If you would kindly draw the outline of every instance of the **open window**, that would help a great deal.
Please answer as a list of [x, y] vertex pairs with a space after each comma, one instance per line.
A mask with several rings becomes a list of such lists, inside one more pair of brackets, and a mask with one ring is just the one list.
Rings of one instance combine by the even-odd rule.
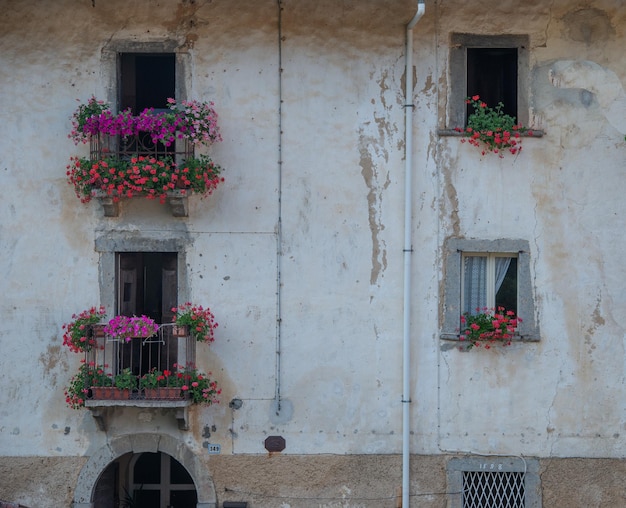
[[120, 53], [120, 74], [119, 78], [120, 84], [119, 90], [120, 110], [130, 109], [135, 116], [148, 107], [157, 110], [167, 110], [167, 98], [176, 98], [176, 68], [175, 53]]
[[[153, 108], [155, 112], [168, 111], [168, 98], [174, 98], [179, 103], [187, 98], [187, 83], [190, 66], [190, 55], [182, 50], [176, 41], [169, 41], [150, 43], [140, 43], [132, 41], [113, 41], [102, 51], [104, 72], [109, 78], [108, 95], [106, 99], [113, 111], [123, 111], [129, 108], [133, 115], [137, 115], [146, 109]], [[120, 157], [129, 157], [135, 155], [153, 156], [158, 158], [169, 157], [186, 158], [193, 154], [193, 147], [181, 139], [167, 147], [161, 142], [155, 143], [147, 132], [139, 136], [121, 136], [117, 139], [100, 139], [91, 146], [92, 157], [101, 158], [104, 154], [113, 152]]]
[[518, 328], [520, 338], [528, 341], [539, 340], [539, 331], [535, 321], [535, 310], [530, 268], [530, 254], [528, 241], [522, 240], [503, 239], [495, 240], [483, 240], [451, 238], [445, 244], [444, 287], [444, 309], [441, 339], [459, 340], [461, 314], [467, 312], [474, 314], [477, 309], [492, 308], [500, 306], [515, 312], [522, 320]]
[[116, 254], [117, 268], [116, 280], [117, 290], [117, 314], [128, 316], [146, 315], [160, 325], [160, 331], [156, 337], [144, 339], [135, 339], [118, 343], [116, 347], [117, 371], [129, 367], [135, 375], [141, 376], [153, 368], [172, 370], [182, 354], [179, 350], [179, 342], [172, 335], [172, 323], [174, 315], [171, 309], [177, 306], [177, 252], [121, 252]]
[[528, 52], [529, 38], [525, 35], [483, 35], [455, 33], [451, 35], [449, 66], [450, 97], [449, 124], [451, 128], [465, 126], [470, 112], [465, 101], [467, 97], [477, 95], [492, 108], [503, 102], [503, 112], [512, 116], [524, 125], [528, 125], [528, 92], [529, 58]]

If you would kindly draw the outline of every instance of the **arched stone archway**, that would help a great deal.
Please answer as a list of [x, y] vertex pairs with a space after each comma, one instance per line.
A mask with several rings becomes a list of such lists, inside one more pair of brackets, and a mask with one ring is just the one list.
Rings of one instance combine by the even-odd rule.
[[94, 488], [101, 474], [110, 463], [126, 453], [161, 452], [170, 455], [186, 468], [195, 483], [198, 499], [197, 508], [217, 508], [217, 502], [213, 482], [207, 471], [198, 458], [189, 447], [179, 440], [164, 434], [141, 433], [117, 437], [94, 453], [80, 471], [74, 495], [73, 508], [93, 508], [93, 496]]

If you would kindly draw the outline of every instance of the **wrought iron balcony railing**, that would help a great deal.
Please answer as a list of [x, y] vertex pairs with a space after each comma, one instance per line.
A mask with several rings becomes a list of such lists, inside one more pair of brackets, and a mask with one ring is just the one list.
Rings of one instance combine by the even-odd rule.
[[90, 137], [90, 157], [92, 161], [99, 160], [110, 157], [122, 159], [128, 159], [135, 156], [154, 157], [158, 159], [166, 157], [171, 157], [174, 161], [178, 162], [194, 156], [194, 145], [186, 139], [178, 139], [168, 147], [162, 143], [153, 141], [150, 133], [146, 131], [136, 135], [122, 136], [112, 136], [101, 133]]
[[89, 365], [100, 366], [104, 381], [97, 384], [102, 386], [86, 386], [87, 394], [85, 406], [90, 409], [101, 430], [106, 430], [105, 413], [100, 409], [115, 406], [132, 406], [170, 408], [174, 409], [181, 429], [188, 429], [187, 408], [191, 402], [182, 390], [178, 375], [185, 367], [195, 365], [196, 340], [187, 333], [185, 329], [170, 323], [160, 325], [157, 334], [151, 337], [139, 337], [127, 339], [114, 338], [104, 334], [102, 325], [94, 325], [93, 330], [94, 345], [85, 354], [85, 360]]

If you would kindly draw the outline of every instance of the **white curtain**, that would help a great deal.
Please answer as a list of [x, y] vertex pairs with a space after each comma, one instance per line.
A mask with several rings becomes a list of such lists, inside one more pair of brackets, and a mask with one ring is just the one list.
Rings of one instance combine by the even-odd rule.
[[[464, 276], [463, 313], [467, 312], [471, 314], [476, 314], [478, 309], [482, 309], [487, 306], [487, 256], [466, 256], [464, 259]], [[511, 262], [511, 257], [495, 257], [495, 297], [502, 284]]]
[[481, 256], [468, 256], [464, 258], [464, 276], [463, 313], [467, 312], [471, 314], [477, 314], [476, 308], [481, 309], [487, 305], [487, 287], [486, 283], [487, 277], [487, 257]]

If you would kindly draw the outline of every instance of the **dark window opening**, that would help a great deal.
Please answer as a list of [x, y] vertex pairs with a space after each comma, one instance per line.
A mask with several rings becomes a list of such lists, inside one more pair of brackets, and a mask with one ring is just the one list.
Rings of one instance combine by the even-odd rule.
[[[477, 95], [490, 107], [495, 107], [502, 101], [504, 113], [516, 118], [518, 117], [518, 48], [467, 48], [467, 95], [471, 97]], [[466, 118], [473, 112], [473, 108], [468, 104]]]
[[120, 58], [121, 71], [120, 82], [120, 109], [124, 110], [130, 107], [135, 116], [146, 108], [167, 109], [167, 98], [175, 98], [175, 54], [121, 53]]
[[[130, 108], [133, 115], [138, 115], [146, 109], [153, 108], [155, 112], [162, 112], [169, 111], [167, 104], [167, 98], [175, 98], [176, 76], [175, 72], [176, 66], [175, 54], [171, 53], [158, 54], [144, 53], [121, 53], [120, 58], [120, 71], [119, 102], [121, 111]], [[167, 146], [159, 142], [154, 142], [148, 133], [140, 133], [135, 137], [121, 138], [118, 142], [120, 147], [120, 151], [127, 154], [137, 153], [154, 155], [158, 157], [173, 154], [176, 150], [175, 142]]]

